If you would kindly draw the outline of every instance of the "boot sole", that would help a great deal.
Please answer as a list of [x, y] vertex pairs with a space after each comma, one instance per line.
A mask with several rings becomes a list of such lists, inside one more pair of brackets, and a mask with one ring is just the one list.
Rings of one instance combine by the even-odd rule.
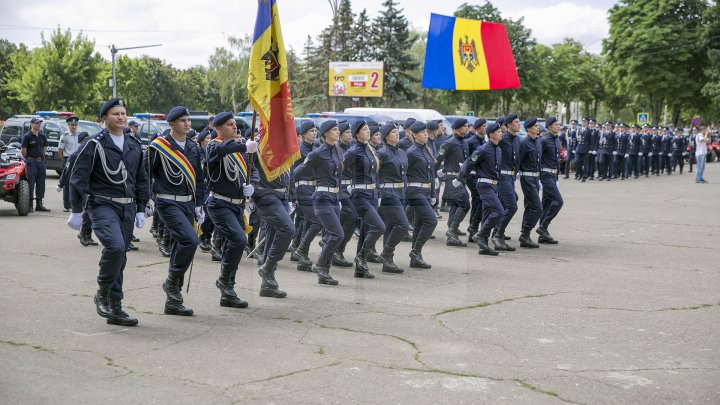
[[241, 308], [246, 308], [250, 305], [246, 302], [240, 304], [228, 303], [220, 302], [220, 306], [222, 307]]
[[185, 311], [171, 310], [165, 309], [164, 312], [167, 315], [187, 316], [192, 316], [194, 315], [194, 311], [190, 309], [188, 309]]
[[539, 248], [539, 245], [534, 245], [520, 244], [520, 247], [527, 248]]
[[108, 324], [124, 326], [135, 326], [139, 325], [137, 320], [132, 321], [124, 320], [120, 319], [108, 318], [106, 322]]
[[332, 281], [328, 281], [318, 280], [318, 284], [325, 285], [336, 286], [340, 283], [336, 280]]
[[259, 296], [263, 297], [278, 298], [285, 298], [287, 297], [287, 293], [283, 291], [277, 290], [262, 290], [259, 292]]
[[355, 276], [353, 277], [358, 278], [369, 279], [373, 279], [376, 277], [373, 275], [368, 273], [358, 274], [357, 273], [353, 275]]
[[400, 274], [404, 273], [404, 270], [402, 269], [382, 269], [382, 272], [386, 273], [395, 274]]
[[310, 272], [312, 272], [312, 266], [297, 266], [297, 271]]
[[478, 252], [480, 255], [497, 256], [499, 255], [499, 252], [495, 251], [488, 251], [482, 250]]

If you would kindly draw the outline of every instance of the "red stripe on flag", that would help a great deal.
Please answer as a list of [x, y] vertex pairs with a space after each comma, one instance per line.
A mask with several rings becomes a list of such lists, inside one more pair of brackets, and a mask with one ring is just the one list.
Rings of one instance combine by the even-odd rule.
[[481, 34], [489, 76], [490, 90], [510, 88], [520, 88], [520, 83], [512, 51], [506, 30], [504, 24], [481, 22]]
[[261, 151], [261, 155], [266, 166], [269, 171], [275, 170], [284, 166], [289, 167], [293, 162], [287, 162], [298, 150], [298, 142], [288, 82], [283, 82], [280, 87], [280, 91], [270, 99], [270, 111], [272, 111], [269, 122], [270, 133], [264, 133], [263, 136], [267, 136], [267, 146]]

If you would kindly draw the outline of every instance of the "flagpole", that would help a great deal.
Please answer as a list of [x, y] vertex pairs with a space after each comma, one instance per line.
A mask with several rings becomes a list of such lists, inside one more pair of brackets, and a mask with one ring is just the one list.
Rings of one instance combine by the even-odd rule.
[[[248, 140], [254, 140], [255, 136], [255, 134], [254, 136], [256, 126], [257, 112], [254, 110], [253, 112], [250, 136], [246, 139], [246, 143]], [[249, 156], [249, 159], [246, 180], [246, 184], [250, 185], [250, 174], [252, 170], [253, 162], [253, 158]]]

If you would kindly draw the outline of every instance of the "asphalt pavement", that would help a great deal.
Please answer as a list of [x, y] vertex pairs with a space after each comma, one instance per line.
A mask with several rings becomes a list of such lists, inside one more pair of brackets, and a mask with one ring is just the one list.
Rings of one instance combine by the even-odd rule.
[[[46, 204], [52, 212], [19, 217], [11, 204], [0, 203], [0, 404], [81, 404], [382, 403], [603, 404], [720, 403], [720, 164], [712, 163], [705, 172], [710, 184], [695, 184], [691, 173], [611, 182], [560, 180], [565, 205], [549, 231], [561, 244], [487, 257], [477, 255], [477, 247], [445, 247], [446, 213], [423, 253], [432, 270], [408, 269], [409, 243], [400, 243], [395, 261], [407, 269], [401, 276], [380, 273], [380, 265], [371, 264], [376, 280], [353, 279], [352, 269], [332, 268], [331, 274], [340, 281], [339, 287], [319, 286], [313, 273], [298, 272], [287, 256], [279, 265], [277, 280], [289, 296], [285, 299], [260, 298], [256, 262], [243, 260], [238, 273], [237, 294], [251, 303], [248, 309], [221, 308], [215, 283], [220, 267], [207, 253], [197, 251], [185, 304], [195, 310], [195, 317], [164, 316], [162, 284], [168, 267], [147, 227], [137, 231], [139, 252], [129, 252], [125, 278], [125, 309], [141, 321], [135, 328], [108, 325], [95, 312], [93, 301], [100, 247], [81, 247], [74, 231], [66, 227], [60, 194], [53, 191], [58, 177], [48, 174]], [[522, 213], [522, 192], [517, 184], [520, 208], [507, 231], [516, 247]], [[320, 248], [314, 243], [310, 256], [315, 261]], [[356, 247], [354, 238], [346, 255]]]

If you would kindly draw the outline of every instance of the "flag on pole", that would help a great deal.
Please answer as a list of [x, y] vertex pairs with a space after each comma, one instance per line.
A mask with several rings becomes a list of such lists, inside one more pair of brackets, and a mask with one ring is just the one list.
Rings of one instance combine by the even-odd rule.
[[276, 0], [258, 0], [258, 8], [250, 57], [248, 79], [248, 91], [251, 104], [260, 118], [259, 135], [260, 133], [259, 161], [268, 180], [273, 180], [290, 169], [293, 163], [300, 158], [300, 155], [289, 88], [287, 63]]
[[509, 39], [504, 24], [492, 23], [440, 15], [432, 13], [427, 41], [422, 87], [455, 90], [495, 90], [521, 87]]

